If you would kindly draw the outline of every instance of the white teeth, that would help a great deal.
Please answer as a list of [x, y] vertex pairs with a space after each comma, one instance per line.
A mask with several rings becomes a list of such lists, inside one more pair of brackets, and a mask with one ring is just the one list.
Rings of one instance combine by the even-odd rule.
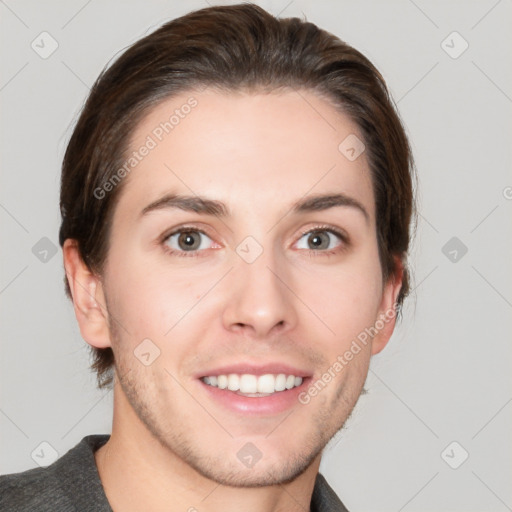
[[247, 374], [243, 374], [240, 378], [240, 388], [239, 388], [242, 393], [256, 393], [258, 388], [257, 384], [258, 378], [254, 375]]
[[[228, 385], [228, 379], [226, 375], [219, 375], [217, 378], [217, 387], [220, 389], [226, 389]], [[207, 382], [207, 384], [211, 384], [211, 379], [210, 377], [210, 382]]]
[[275, 384], [275, 390], [278, 391], [283, 391], [285, 388], [286, 390], [286, 375], [282, 374], [280, 374], [276, 377]]
[[202, 378], [203, 382], [214, 387], [221, 389], [227, 389], [234, 392], [239, 392], [245, 394], [252, 394], [256, 393], [269, 394], [291, 389], [301, 385], [303, 380], [302, 377], [297, 377], [293, 375], [277, 374], [266, 374], [259, 376], [248, 374], [230, 374], [228, 375], [208, 376]]
[[[290, 389], [292, 388], [296, 385], [295, 383], [295, 379], [296, 379], [293, 375], [289, 375], [286, 380], [286, 389]], [[211, 377], [210, 380], [211, 382]], [[298, 385], [301, 383], [297, 384]]]
[[275, 390], [275, 377], [271, 374], [267, 374], [260, 376], [257, 380], [257, 391], [261, 393], [273, 393]]
[[238, 391], [240, 388], [240, 379], [239, 375], [235, 374], [229, 374], [228, 377], [228, 387], [227, 385], [228, 390], [233, 391]]

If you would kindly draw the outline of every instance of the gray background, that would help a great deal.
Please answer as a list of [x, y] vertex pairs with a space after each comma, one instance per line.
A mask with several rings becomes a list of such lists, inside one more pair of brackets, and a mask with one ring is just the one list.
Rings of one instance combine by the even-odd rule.
[[[512, 440], [511, 331], [512, 285], [512, 191], [511, 154], [512, 138], [511, 1], [321, 1], [279, 0], [256, 2], [276, 15], [303, 17], [329, 30], [367, 55], [385, 75], [411, 138], [419, 175], [419, 224], [411, 256], [415, 277], [413, 294], [405, 310], [405, 318], [386, 349], [373, 359], [367, 384], [368, 394], [362, 397], [346, 428], [329, 444], [320, 469], [351, 511], [512, 511]], [[217, 2], [115, 1], [83, 0], [38, 2], [1, 0], [1, 179], [0, 212], [2, 251], [0, 283], [1, 331], [0, 474], [21, 471], [41, 464], [35, 453], [53, 454], [47, 443], [61, 456], [87, 434], [111, 432], [112, 393], [96, 391], [94, 375], [89, 372], [86, 343], [81, 339], [71, 305], [64, 296], [61, 248], [53, 255], [50, 248], [58, 245], [58, 198], [60, 163], [74, 120], [91, 85], [105, 64], [118, 52], [168, 19]], [[45, 60], [31, 48], [32, 41], [49, 50], [51, 41], [38, 36], [45, 30], [58, 42], [58, 49]], [[470, 47], [459, 56], [466, 40]]]

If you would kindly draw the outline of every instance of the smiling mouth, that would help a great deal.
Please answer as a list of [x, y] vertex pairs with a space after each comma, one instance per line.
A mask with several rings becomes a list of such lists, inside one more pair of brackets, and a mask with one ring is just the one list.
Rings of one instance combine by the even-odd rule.
[[209, 376], [201, 377], [201, 381], [210, 386], [229, 391], [239, 395], [253, 397], [261, 397], [270, 396], [300, 386], [304, 378], [290, 374], [266, 374], [262, 375], [244, 374], [237, 374], [233, 373], [214, 376]]

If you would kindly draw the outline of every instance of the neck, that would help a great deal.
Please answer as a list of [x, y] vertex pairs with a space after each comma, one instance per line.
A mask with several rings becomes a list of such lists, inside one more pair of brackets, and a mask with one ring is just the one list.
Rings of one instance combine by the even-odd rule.
[[129, 404], [120, 387], [116, 385], [114, 396], [114, 412], [112, 434], [108, 442], [95, 452], [95, 459], [101, 481], [110, 505], [114, 512], [127, 512], [145, 510], [149, 512], [159, 510], [197, 512], [211, 512], [215, 511], [234, 512], [242, 509], [261, 512], [309, 511], [312, 494], [320, 463], [320, 454], [304, 472], [291, 482], [263, 487], [233, 487], [220, 484], [199, 473], [155, 437], [140, 420]]

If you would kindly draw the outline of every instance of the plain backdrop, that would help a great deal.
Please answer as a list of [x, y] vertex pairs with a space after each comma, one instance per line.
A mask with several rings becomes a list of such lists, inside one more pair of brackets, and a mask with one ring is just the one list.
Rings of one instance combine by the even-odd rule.
[[[509, 0], [451, 1], [329, 1], [271, 0], [257, 3], [275, 15], [304, 17], [339, 36], [369, 57], [386, 78], [412, 142], [419, 178], [419, 223], [411, 255], [415, 289], [404, 311], [404, 318], [386, 349], [372, 360], [366, 389], [346, 427], [329, 443], [320, 470], [351, 511], [512, 511], [512, 422], [511, 322], [512, 302], [512, 68], [512, 4]], [[73, 124], [90, 87], [104, 66], [122, 50], [169, 19], [218, 2], [75, 0], [65, 2], [0, 0], [1, 193], [0, 210], [2, 261], [0, 277], [1, 331], [0, 474], [37, 467], [36, 451], [48, 443], [59, 457], [88, 434], [111, 433], [112, 393], [97, 391], [89, 365], [87, 345], [81, 338], [70, 302], [64, 296], [62, 254], [58, 245], [60, 164]]]

